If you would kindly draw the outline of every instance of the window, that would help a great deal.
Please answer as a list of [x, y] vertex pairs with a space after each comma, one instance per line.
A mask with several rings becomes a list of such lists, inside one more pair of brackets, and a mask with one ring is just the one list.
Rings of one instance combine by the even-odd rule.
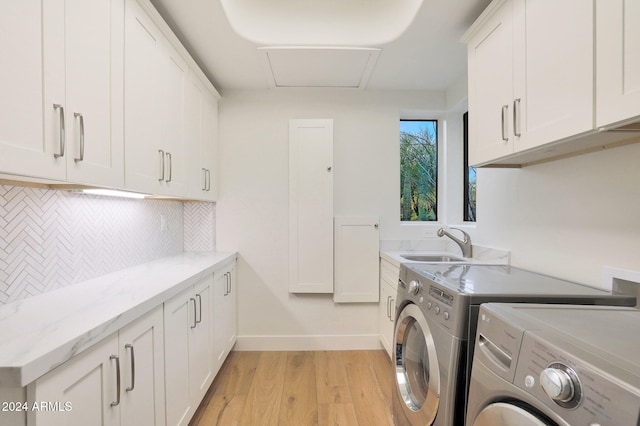
[[474, 167], [468, 167], [468, 160], [469, 145], [468, 136], [468, 112], [463, 113], [463, 133], [464, 155], [464, 164], [463, 168], [464, 178], [464, 210], [464, 221], [476, 222], [476, 171]]
[[437, 221], [437, 181], [438, 149], [437, 120], [400, 120], [400, 189], [401, 221]]

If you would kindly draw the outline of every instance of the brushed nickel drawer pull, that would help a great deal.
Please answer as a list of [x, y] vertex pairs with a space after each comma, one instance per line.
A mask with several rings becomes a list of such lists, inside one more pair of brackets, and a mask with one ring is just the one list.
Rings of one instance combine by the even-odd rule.
[[64, 107], [59, 104], [54, 104], [53, 107], [59, 111], [60, 128], [59, 129], [59, 150], [60, 150], [59, 154], [54, 153], [54, 158], [64, 157], [65, 153], [65, 147], [66, 143], [65, 138], [65, 124]]
[[128, 392], [133, 391], [135, 388], [135, 355], [134, 348], [132, 344], [126, 344], [124, 349], [130, 349], [131, 356], [130, 360], [131, 360], [130, 364], [131, 370], [131, 386], [126, 388], [125, 391]]
[[80, 153], [79, 157], [75, 158], [74, 159], [75, 164], [84, 160], [85, 142], [85, 141], [84, 119], [82, 113], [74, 113], [74, 117], [79, 118], [80, 136]]

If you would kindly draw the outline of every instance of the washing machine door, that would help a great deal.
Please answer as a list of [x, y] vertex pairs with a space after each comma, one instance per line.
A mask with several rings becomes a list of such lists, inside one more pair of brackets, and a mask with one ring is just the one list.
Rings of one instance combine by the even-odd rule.
[[405, 418], [413, 425], [432, 425], [438, 410], [440, 395], [440, 376], [437, 357], [432, 333], [424, 315], [418, 306], [414, 304], [409, 304], [402, 310], [397, 319], [394, 333], [395, 355], [395, 392], [398, 394]]
[[508, 403], [493, 403], [484, 408], [476, 418], [472, 426], [511, 426], [515, 425], [522, 426], [551, 426], [556, 424], [544, 421], [525, 409], [519, 407]]

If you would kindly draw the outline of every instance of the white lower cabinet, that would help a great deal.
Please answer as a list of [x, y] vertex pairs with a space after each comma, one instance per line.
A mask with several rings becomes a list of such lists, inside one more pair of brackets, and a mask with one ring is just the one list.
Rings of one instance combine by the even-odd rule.
[[218, 371], [234, 345], [237, 337], [235, 260], [224, 265], [162, 305], [122, 328], [25, 387], [0, 388], [0, 399], [22, 404], [23, 410], [4, 415], [0, 412], [0, 425], [8, 422], [13, 426], [48, 426], [52, 425], [81, 426], [91, 425], [114, 426], [161, 426], [188, 425]]
[[381, 258], [380, 265], [380, 294], [379, 313], [378, 317], [380, 340], [384, 348], [392, 359], [394, 358], [394, 346], [393, 341], [395, 314], [396, 299], [397, 293], [397, 284], [399, 277], [399, 268]]
[[236, 310], [237, 299], [236, 284], [235, 263], [232, 263], [214, 273], [215, 282], [214, 286], [213, 309], [213, 336], [214, 358], [214, 367], [216, 372], [218, 371], [237, 340], [237, 323]]
[[161, 306], [150, 313], [102, 341], [34, 382], [27, 387], [28, 415], [28, 426], [63, 425], [72, 426], [99, 425], [164, 425], [163, 319]]
[[213, 275], [201, 281], [164, 304], [165, 338], [166, 409], [167, 425], [187, 425], [213, 380], [213, 361], [211, 341], [212, 330], [211, 311], [211, 305], [213, 290]]

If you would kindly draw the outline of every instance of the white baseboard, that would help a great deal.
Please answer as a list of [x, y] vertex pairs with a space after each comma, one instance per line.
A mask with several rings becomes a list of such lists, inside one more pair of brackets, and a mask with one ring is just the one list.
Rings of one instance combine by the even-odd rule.
[[374, 350], [383, 349], [379, 335], [315, 335], [311, 336], [307, 335], [246, 335], [242, 336], [238, 336], [234, 350], [239, 351], [284, 351], [323, 350]]

